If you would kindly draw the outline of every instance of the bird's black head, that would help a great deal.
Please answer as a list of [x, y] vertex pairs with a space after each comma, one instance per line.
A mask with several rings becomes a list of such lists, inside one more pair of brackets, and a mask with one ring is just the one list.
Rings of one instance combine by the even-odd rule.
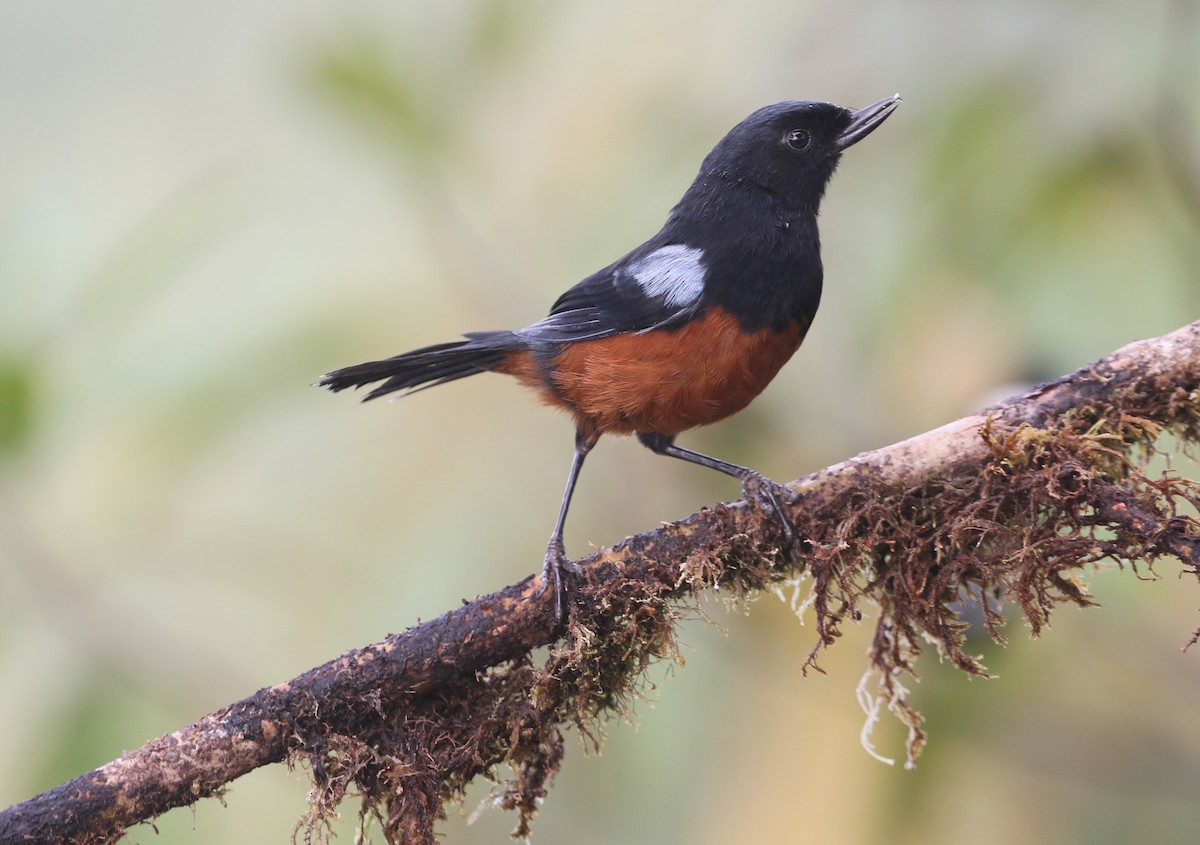
[[898, 95], [880, 101], [857, 112], [828, 103], [789, 101], [767, 106], [756, 111], [736, 126], [716, 145], [703, 162], [699, 176], [700, 181], [716, 180], [757, 187], [780, 198], [787, 204], [815, 211], [844, 150], [870, 133], [890, 115], [901, 100]]

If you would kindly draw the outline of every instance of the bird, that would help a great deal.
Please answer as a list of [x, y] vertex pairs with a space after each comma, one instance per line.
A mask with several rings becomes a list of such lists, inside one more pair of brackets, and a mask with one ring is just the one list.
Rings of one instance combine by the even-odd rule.
[[844, 151], [877, 129], [902, 102], [898, 94], [857, 110], [817, 101], [785, 101], [759, 108], [731, 129], [704, 158], [697, 175], [656, 235], [562, 293], [545, 317], [519, 330], [465, 332], [461, 339], [331, 371], [315, 383], [334, 391], [374, 385], [362, 402], [397, 392], [403, 395], [485, 372], [502, 373], [533, 389], [542, 402], [570, 413], [575, 427], [574, 452], [556, 521], [542, 562], [542, 591], [553, 587], [557, 618], [564, 619], [565, 571], [579, 571], [565, 553], [563, 528], [584, 460], [603, 434], [632, 435], [653, 452], [719, 471], [742, 482], [743, 496], [780, 519], [784, 546], [791, 549], [795, 533], [781, 504], [787, 489], [751, 469], [678, 446], [674, 440], [684, 431], [720, 421], [745, 408], [770, 382], [800, 346], [817, 312], [824, 282], [817, 220], [819, 205]]

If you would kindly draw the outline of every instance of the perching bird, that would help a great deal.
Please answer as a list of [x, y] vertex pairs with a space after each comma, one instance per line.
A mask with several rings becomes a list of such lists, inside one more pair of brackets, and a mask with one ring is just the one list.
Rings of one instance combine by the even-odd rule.
[[819, 306], [823, 276], [817, 221], [819, 203], [844, 151], [876, 129], [901, 102], [897, 94], [857, 111], [822, 102], [782, 102], [759, 109], [733, 128], [705, 157], [697, 177], [656, 235], [613, 263], [579, 282], [559, 297], [547, 317], [516, 331], [467, 332], [465, 338], [330, 372], [317, 382], [335, 391], [380, 382], [363, 401], [397, 391], [412, 391], [488, 371], [507, 374], [534, 389], [545, 403], [568, 410], [576, 422], [575, 451], [557, 519], [544, 558], [543, 579], [554, 588], [559, 618], [563, 612], [564, 522], [583, 461], [603, 433], [633, 434], [652, 451], [715, 469], [742, 481], [744, 496], [776, 511], [790, 547], [793, 532], [780, 504], [782, 488], [753, 470], [682, 448], [673, 442], [680, 432], [724, 419], [748, 406], [800, 346]]

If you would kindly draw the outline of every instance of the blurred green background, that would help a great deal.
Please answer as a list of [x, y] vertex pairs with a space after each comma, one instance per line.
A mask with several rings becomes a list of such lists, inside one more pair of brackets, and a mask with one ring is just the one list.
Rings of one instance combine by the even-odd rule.
[[[713, 142], [754, 108], [780, 99], [827, 99], [856, 108], [899, 90], [906, 101], [886, 126], [847, 155], [823, 209], [826, 299], [804, 350], [748, 412], [685, 438], [684, 443], [786, 479], [938, 425], [1035, 380], [1066, 372], [1129, 341], [1169, 331], [1200, 316], [1200, 22], [1193, 4], [1104, 0], [845, 2], [421, 2], [8, 0], [0, 14], [0, 806], [24, 799], [246, 694], [522, 577], [538, 566], [570, 460], [571, 426], [501, 377], [481, 377], [396, 403], [361, 406], [307, 386], [322, 371], [478, 330], [523, 325], [541, 316], [560, 290], [638, 243], [658, 228]], [[861, 749], [855, 694], [870, 625], [854, 631], [822, 660], [828, 675], [800, 676], [814, 634], [772, 596], [684, 628], [686, 668], [661, 667], [633, 725], [615, 721], [599, 758], [574, 745], [534, 831], [537, 842], [1107, 843], [1196, 841], [1200, 654], [1177, 652], [1199, 620], [1200, 590], [1164, 565], [1158, 584], [1103, 570], [1092, 579], [1102, 610], [1063, 609], [1039, 643], [1014, 621], [1009, 650], [976, 644], [998, 681], [972, 681], [928, 658], [913, 700], [927, 714], [931, 741], [915, 773], [879, 764]], [[738, 494], [729, 481], [614, 439], [602, 442], [585, 473], [566, 536], [573, 555]], [[286, 842], [305, 805], [305, 776], [276, 765], [236, 782], [226, 801], [168, 813], [133, 841], [171, 843]], [[501, 842], [516, 820], [496, 810], [445, 824], [446, 842]], [[886, 719], [874, 736], [881, 753], [902, 755], [902, 730]], [[463, 808], [465, 817], [488, 793], [481, 785]]]

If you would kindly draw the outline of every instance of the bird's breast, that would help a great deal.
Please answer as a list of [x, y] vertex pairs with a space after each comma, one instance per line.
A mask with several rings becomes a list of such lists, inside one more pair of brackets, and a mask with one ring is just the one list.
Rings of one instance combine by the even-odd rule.
[[764, 329], [784, 334], [794, 322], [809, 325], [818, 308], [822, 291], [823, 270], [815, 221], [798, 221], [786, 233], [770, 226], [723, 248], [708, 251], [705, 300], [734, 316], [744, 331], [755, 333]]
[[653, 432], [673, 435], [697, 426], [713, 423], [741, 410], [765, 388], [800, 345], [808, 326], [807, 320], [794, 320], [781, 330], [765, 329], [747, 332], [732, 313], [715, 305], [682, 326], [639, 333], [629, 333], [563, 345], [542, 367], [555, 401], [572, 411], [581, 430], [618, 433]]

